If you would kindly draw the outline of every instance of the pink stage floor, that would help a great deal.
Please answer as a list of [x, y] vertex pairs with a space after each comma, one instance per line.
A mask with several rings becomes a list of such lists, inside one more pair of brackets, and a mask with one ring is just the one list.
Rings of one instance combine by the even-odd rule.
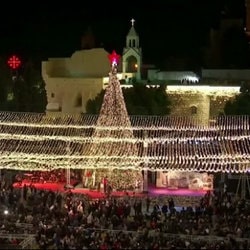
[[[158, 188], [150, 186], [148, 189], [148, 195], [151, 196], [173, 196], [198, 197], [196, 198], [203, 196], [207, 192], [203, 190], [178, 189], [174, 189]], [[61, 192], [65, 192], [64, 185], [63, 183], [31, 183], [38, 189], [42, 189]], [[75, 188], [70, 190], [74, 193], [81, 193], [87, 195], [91, 198], [96, 199], [105, 197], [104, 193], [98, 191], [85, 189], [86, 188]], [[147, 194], [141, 193], [127, 192], [121, 192], [113, 191], [111, 196], [123, 196], [127, 195], [136, 196], [144, 196]], [[26, 184], [26, 185], [30, 185], [30, 181], [26, 181], [24, 180], [21, 185], [17, 183], [14, 184], [14, 188], [15, 187], [19, 188]]]
[[203, 196], [205, 195], [207, 191], [201, 190], [182, 189], [169, 189], [165, 188], [149, 187], [148, 192], [153, 196], [163, 195], [180, 196]]

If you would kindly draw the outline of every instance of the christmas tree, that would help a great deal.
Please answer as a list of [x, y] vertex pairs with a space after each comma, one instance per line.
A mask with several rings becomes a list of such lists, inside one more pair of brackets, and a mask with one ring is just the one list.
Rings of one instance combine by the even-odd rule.
[[[93, 185], [95, 186], [102, 182], [103, 178], [107, 177], [108, 181], [114, 190], [130, 190], [141, 184], [142, 184], [142, 174], [140, 170], [133, 170], [128, 167], [130, 166], [123, 166], [127, 159], [138, 155], [138, 149], [136, 144], [131, 140], [134, 136], [124, 99], [119, 80], [117, 76], [117, 67], [119, 56], [114, 50], [109, 56], [111, 64], [111, 70], [109, 74], [109, 83], [105, 91], [102, 105], [99, 116], [97, 121], [96, 128], [92, 136], [93, 140], [88, 151], [95, 155], [106, 156], [106, 160], [102, 159], [104, 165], [108, 165], [107, 158], [114, 160], [116, 165], [111, 166], [111, 169], [106, 167], [102, 169], [100, 168], [93, 170], [84, 170], [85, 186]], [[101, 161], [98, 158], [97, 161]], [[91, 179], [89, 183], [87, 181]]]

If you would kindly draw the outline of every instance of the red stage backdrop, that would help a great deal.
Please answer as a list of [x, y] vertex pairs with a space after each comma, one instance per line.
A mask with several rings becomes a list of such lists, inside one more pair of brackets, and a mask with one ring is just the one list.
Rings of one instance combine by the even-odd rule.
[[188, 172], [168, 171], [158, 171], [157, 174], [156, 186], [159, 187], [165, 187], [169, 189], [179, 189], [183, 188], [183, 189], [204, 190], [213, 190], [213, 180], [214, 176], [211, 174], [204, 173]]

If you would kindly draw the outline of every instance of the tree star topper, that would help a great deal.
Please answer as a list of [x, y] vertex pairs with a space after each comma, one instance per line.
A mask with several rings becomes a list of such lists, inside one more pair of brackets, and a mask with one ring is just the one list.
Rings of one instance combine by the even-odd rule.
[[110, 61], [110, 62], [112, 65], [113, 66], [117, 65], [119, 61], [120, 57], [121, 56], [117, 54], [115, 50], [113, 50], [112, 54], [109, 54], [108, 57]]

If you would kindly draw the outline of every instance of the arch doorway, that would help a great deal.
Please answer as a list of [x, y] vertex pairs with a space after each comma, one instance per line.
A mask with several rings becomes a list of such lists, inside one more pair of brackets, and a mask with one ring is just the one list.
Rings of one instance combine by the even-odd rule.
[[138, 62], [136, 58], [137, 57], [131, 56], [130, 55], [127, 59], [127, 67], [126, 72], [135, 73], [138, 71]]

